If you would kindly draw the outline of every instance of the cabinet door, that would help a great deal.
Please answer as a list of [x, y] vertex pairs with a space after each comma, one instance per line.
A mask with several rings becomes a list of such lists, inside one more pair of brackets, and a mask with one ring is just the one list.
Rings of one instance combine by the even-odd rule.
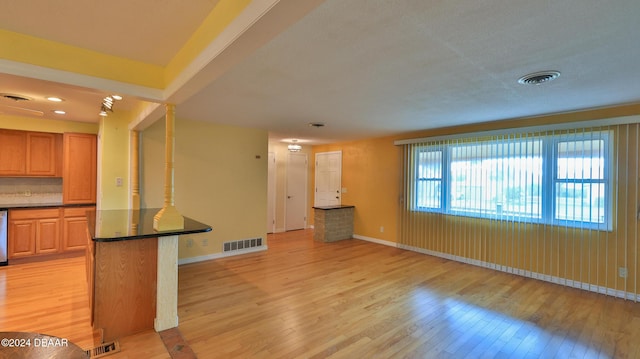
[[97, 157], [97, 139], [95, 135], [87, 134], [65, 133], [63, 148], [64, 153], [63, 166], [63, 202], [67, 204], [88, 203], [96, 203]]
[[54, 219], [42, 219], [37, 221], [36, 248], [36, 254], [42, 254], [58, 252], [60, 239], [60, 221], [59, 217]]
[[87, 230], [87, 219], [86, 215], [88, 210], [95, 210], [95, 206], [85, 206], [79, 207], [64, 208], [63, 213], [63, 226], [62, 249], [63, 251], [67, 251], [85, 249], [87, 244], [87, 238], [88, 234]]
[[26, 132], [22, 131], [4, 130], [0, 130], [0, 175], [15, 176], [24, 175], [26, 172], [26, 140], [27, 142]]
[[56, 135], [51, 133], [28, 132], [27, 135], [27, 165], [26, 174], [32, 176], [56, 176]]
[[10, 259], [28, 256], [35, 254], [36, 231], [36, 220], [9, 220], [8, 243], [8, 256]]
[[87, 244], [87, 221], [85, 217], [65, 217], [63, 227], [63, 243], [62, 250], [65, 251], [78, 250], [85, 249]]

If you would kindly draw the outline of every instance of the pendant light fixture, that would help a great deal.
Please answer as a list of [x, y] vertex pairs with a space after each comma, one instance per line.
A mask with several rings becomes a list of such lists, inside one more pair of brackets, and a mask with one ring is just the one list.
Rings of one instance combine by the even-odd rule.
[[293, 138], [292, 143], [291, 142], [288, 146], [288, 150], [291, 152], [299, 152], [302, 148], [302, 146], [297, 143], [298, 140]]

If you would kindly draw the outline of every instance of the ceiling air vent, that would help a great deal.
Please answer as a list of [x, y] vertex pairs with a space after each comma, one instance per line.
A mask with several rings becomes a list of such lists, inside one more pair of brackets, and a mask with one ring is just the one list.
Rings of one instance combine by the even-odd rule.
[[30, 101], [31, 99], [27, 97], [21, 95], [6, 93], [1, 93], [0, 95], [3, 99], [4, 98], [16, 101], [16, 102], [21, 101]]
[[543, 72], [538, 72], [526, 75], [518, 79], [518, 83], [522, 84], [531, 85], [537, 85], [545, 83], [554, 80], [560, 76], [560, 72], [556, 71], [541, 71]]

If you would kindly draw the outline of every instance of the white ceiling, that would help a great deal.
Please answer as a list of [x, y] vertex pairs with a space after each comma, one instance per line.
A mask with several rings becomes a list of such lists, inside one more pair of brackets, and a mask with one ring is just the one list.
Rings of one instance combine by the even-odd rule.
[[[234, 125], [267, 129], [276, 137], [301, 138], [317, 143], [349, 140], [431, 128], [523, 117], [640, 102], [640, 0], [569, 0], [565, 1], [481, 0], [418, 1], [414, 0], [326, 0], [307, 15], [205, 85], [194, 95], [177, 103], [177, 117]], [[48, 13], [56, 13], [48, 1], [0, 1], [3, 5], [0, 20], [2, 28], [155, 64], [165, 64], [216, 1], [195, 1], [187, 7], [180, 1], [115, 1], [116, 6], [103, 6], [110, 19], [106, 25], [93, 7], [86, 4], [54, 21], [34, 4], [46, 5]], [[519, 76], [542, 70], [556, 70], [562, 73], [558, 80], [538, 86], [527, 86], [516, 83]], [[117, 24], [120, 34], [103, 44], [91, 40], [105, 36], [104, 27]], [[178, 14], [177, 5], [183, 5], [177, 18], [164, 24], [158, 20], [169, 13]], [[325, 128], [310, 128], [309, 122], [324, 122]], [[57, 3], [70, 8], [78, 1], [65, 0]], [[159, 4], [167, 11], [148, 10]], [[0, 92], [12, 91], [0, 86]]]
[[[98, 115], [102, 101], [105, 97], [114, 94], [109, 92], [36, 79], [0, 73], [0, 115], [20, 116], [81, 122], [97, 122], [100, 117]], [[121, 101], [117, 101], [113, 106], [113, 110], [130, 110], [136, 100], [124, 97]], [[62, 98], [63, 102], [52, 102], [46, 99], [52, 96]], [[5, 95], [23, 97], [29, 100], [16, 100]], [[54, 114], [55, 109], [67, 112], [63, 115]]]

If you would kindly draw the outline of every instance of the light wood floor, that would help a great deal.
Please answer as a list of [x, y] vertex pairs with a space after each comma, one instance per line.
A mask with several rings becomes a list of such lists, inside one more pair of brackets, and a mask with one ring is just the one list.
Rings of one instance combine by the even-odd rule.
[[[269, 251], [181, 266], [179, 272], [179, 330], [199, 358], [485, 358], [640, 358], [640, 304], [446, 260], [357, 240], [323, 243], [313, 242], [311, 231], [295, 231], [268, 237]], [[66, 338], [83, 347], [90, 347], [96, 338], [90, 328], [82, 257], [37, 264], [26, 264], [0, 268], [0, 331], [35, 331]], [[121, 339], [123, 352], [106, 358], [169, 358], [157, 334], [149, 332]]]

